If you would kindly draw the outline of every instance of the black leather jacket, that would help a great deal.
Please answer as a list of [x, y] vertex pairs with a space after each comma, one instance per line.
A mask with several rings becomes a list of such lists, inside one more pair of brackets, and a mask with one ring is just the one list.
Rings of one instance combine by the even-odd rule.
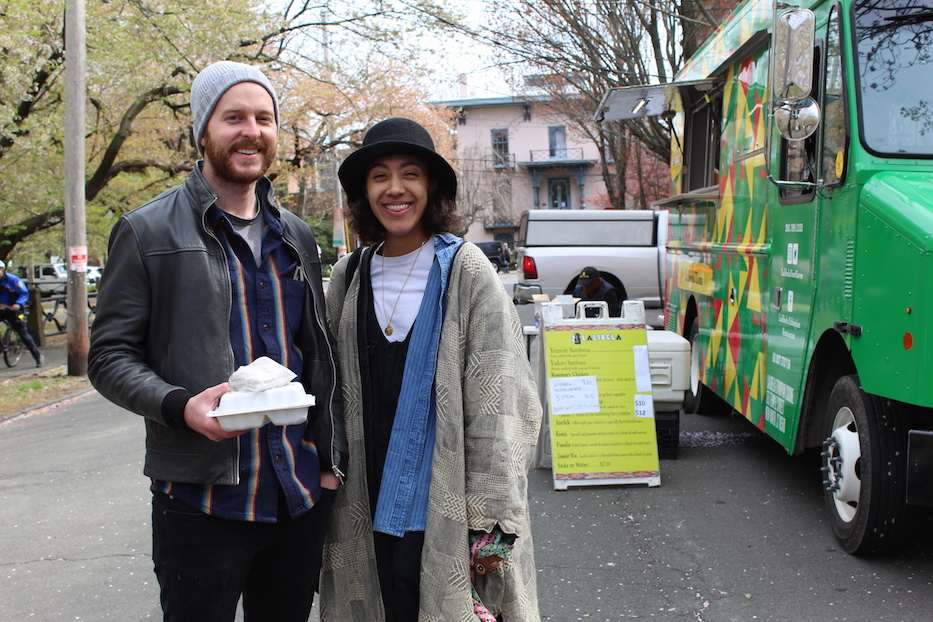
[[[110, 236], [108, 265], [101, 280], [88, 357], [88, 375], [96, 390], [115, 403], [145, 417], [147, 433], [144, 474], [160, 480], [208, 484], [238, 484], [238, 438], [214, 442], [165, 417], [164, 401], [192, 394], [226, 381], [234, 369], [233, 353], [229, 340], [231, 285], [226, 256], [221, 243], [207, 225], [206, 212], [217, 198], [204, 179], [199, 164], [182, 185], [172, 189], [119, 219]], [[283, 225], [285, 243], [297, 254], [308, 289], [302, 322], [295, 341], [303, 354], [302, 384], [317, 400], [308, 413], [323, 470], [333, 470], [342, 480], [346, 469], [347, 446], [335, 351], [327, 328], [319, 258], [312, 232], [302, 220], [278, 207], [269, 181], [264, 178], [258, 183]]]

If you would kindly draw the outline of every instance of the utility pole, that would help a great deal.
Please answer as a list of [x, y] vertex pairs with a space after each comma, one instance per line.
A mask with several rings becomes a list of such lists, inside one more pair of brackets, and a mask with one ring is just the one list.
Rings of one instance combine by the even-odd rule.
[[[347, 251], [347, 237], [345, 233], [345, 226], [343, 204], [343, 191], [338, 177], [339, 163], [339, 152], [335, 144], [333, 148], [332, 168], [333, 172], [334, 195], [336, 199], [333, 215], [333, 225], [332, 244], [337, 250], [337, 260]], [[325, 67], [330, 71], [331, 54], [327, 16], [330, 7], [323, 9], [321, 20], [323, 32], [323, 47]]]
[[85, 0], [67, 0], [65, 32], [66, 73], [65, 200], [65, 218], [68, 271], [67, 298], [67, 318], [68, 374], [72, 376], [83, 376], [87, 374], [87, 357], [89, 344], [88, 311], [86, 281], [87, 256], [85, 200], [85, 140], [86, 63]]

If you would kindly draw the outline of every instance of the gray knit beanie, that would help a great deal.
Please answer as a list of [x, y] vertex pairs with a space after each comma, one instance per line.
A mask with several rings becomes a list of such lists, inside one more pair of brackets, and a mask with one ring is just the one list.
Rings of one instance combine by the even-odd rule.
[[273, 99], [276, 126], [279, 126], [279, 107], [276, 91], [266, 77], [259, 69], [245, 64], [229, 61], [221, 61], [210, 65], [201, 71], [192, 83], [190, 97], [190, 105], [193, 116], [194, 142], [199, 152], [203, 155], [203, 148], [200, 142], [213, 111], [222, 95], [234, 85], [243, 82], [254, 82], [265, 88]]

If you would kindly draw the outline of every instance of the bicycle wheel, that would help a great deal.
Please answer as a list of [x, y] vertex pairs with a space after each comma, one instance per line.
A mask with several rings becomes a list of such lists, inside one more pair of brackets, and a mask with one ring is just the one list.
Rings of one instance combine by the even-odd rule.
[[24, 346], [18, 333], [8, 324], [6, 327], [3, 339], [4, 352], [3, 353], [5, 363], [9, 367], [15, 367], [21, 359]]

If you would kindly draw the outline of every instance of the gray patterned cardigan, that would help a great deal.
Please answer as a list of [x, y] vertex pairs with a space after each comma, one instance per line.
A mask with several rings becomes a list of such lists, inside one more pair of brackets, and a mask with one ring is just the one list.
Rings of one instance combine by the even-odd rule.
[[[466, 242], [455, 257], [450, 276], [447, 312], [441, 331], [436, 375], [437, 425], [426, 532], [420, 580], [421, 592], [419, 622], [476, 622], [471, 600], [468, 531], [491, 531], [497, 524], [504, 532], [518, 535], [514, 549], [501, 567], [478, 578], [477, 588], [485, 605], [506, 622], [539, 622], [536, 577], [527, 495], [527, 479], [541, 419], [541, 406], [528, 361], [520, 323], [513, 305], [484, 254], [474, 245]], [[350, 460], [346, 482], [338, 491], [325, 551], [320, 590], [323, 622], [383, 622], [384, 614], [378, 585], [364, 459], [361, 385], [357, 329], [360, 274], [368, 274], [369, 264], [364, 258], [347, 288], [345, 281], [348, 260], [346, 256], [335, 266], [327, 292], [328, 323], [337, 340], [345, 403], [345, 414]]]

